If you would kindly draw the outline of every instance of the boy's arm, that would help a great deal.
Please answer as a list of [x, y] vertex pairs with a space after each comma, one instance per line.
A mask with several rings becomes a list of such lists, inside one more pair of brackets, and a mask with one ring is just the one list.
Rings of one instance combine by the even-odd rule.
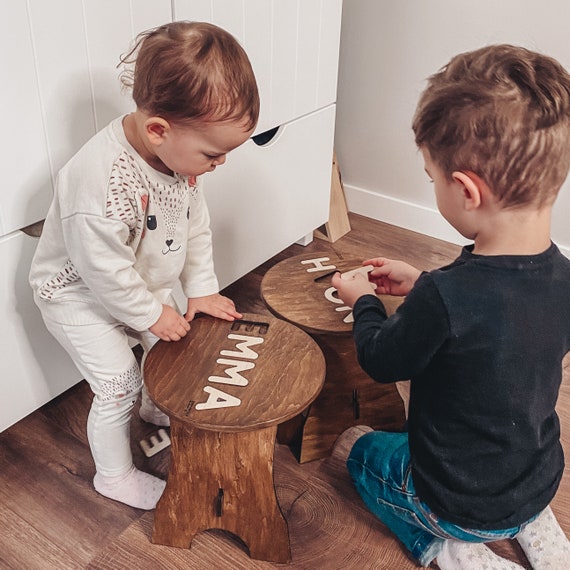
[[379, 257], [364, 261], [362, 265], [371, 265], [375, 268], [368, 275], [370, 281], [376, 285], [376, 294], [383, 294], [405, 296], [410, 292], [422, 272], [418, 269], [402, 261]]
[[448, 314], [431, 276], [426, 273], [417, 280], [416, 284], [394, 315], [388, 318], [380, 300], [375, 295], [366, 295], [359, 298], [354, 307], [353, 314], [355, 320], [353, 330], [360, 365], [376, 381], [388, 383], [411, 378], [422, 372], [428, 365], [449, 336]]
[[337, 290], [339, 296], [347, 306], [353, 307], [359, 297], [370, 293], [405, 296], [410, 292], [421, 273], [418, 269], [402, 261], [378, 257], [364, 261], [362, 266], [372, 266], [371, 270], [367, 274], [367, 278], [357, 270], [343, 275], [339, 273], [335, 274], [332, 279], [332, 284]]

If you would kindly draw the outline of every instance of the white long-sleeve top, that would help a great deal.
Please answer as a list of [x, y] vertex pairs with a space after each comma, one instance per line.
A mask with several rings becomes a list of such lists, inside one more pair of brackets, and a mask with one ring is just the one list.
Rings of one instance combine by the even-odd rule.
[[121, 117], [112, 122], [85, 144], [59, 172], [54, 196], [31, 267], [30, 282], [37, 297], [49, 303], [54, 310], [57, 304], [67, 301], [98, 303], [114, 318], [137, 331], [146, 330], [156, 322], [175, 284], [180, 280], [185, 295], [190, 298], [204, 296], [218, 292], [219, 286], [214, 272], [209, 215], [200, 182], [176, 174], [170, 176], [157, 171], [145, 162], [125, 138]]

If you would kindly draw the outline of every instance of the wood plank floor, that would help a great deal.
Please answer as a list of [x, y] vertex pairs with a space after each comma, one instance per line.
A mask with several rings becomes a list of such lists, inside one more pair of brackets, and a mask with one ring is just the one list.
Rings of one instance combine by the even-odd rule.
[[[278, 498], [289, 526], [293, 561], [288, 565], [278, 565], [250, 559], [244, 546], [234, 538], [219, 531], [207, 531], [197, 536], [189, 550], [157, 546], [150, 543], [154, 513], [134, 509], [99, 496], [92, 488], [94, 469], [86, 439], [86, 421], [91, 395], [86, 382], [82, 382], [0, 435], [0, 568], [18, 570], [73, 570], [87, 568], [94, 570], [157, 569], [235, 570], [282, 568], [314, 570], [404, 570], [418, 568], [383, 525], [368, 513], [353, 489], [342, 462], [336, 456], [299, 466], [287, 447], [277, 445], [275, 455], [275, 481]], [[275, 263], [289, 256], [312, 252], [329, 252], [344, 257], [364, 258], [377, 255], [401, 258], [425, 270], [445, 264], [458, 254], [460, 247], [351, 214], [352, 231], [332, 245], [318, 239], [306, 247], [292, 246], [232, 285], [224, 292], [236, 301], [239, 311], [267, 313], [258, 293], [262, 276]], [[140, 450], [137, 442], [156, 430], [135, 416], [132, 423], [133, 452], [136, 464], [145, 470], [166, 478], [169, 462], [167, 450], [147, 460]], [[566, 455], [570, 457], [570, 363], [567, 359], [564, 379], [558, 406]], [[570, 474], [568, 466], [552, 507], [566, 533], [570, 536]], [[492, 547], [503, 555], [530, 568], [516, 543], [504, 541]]]

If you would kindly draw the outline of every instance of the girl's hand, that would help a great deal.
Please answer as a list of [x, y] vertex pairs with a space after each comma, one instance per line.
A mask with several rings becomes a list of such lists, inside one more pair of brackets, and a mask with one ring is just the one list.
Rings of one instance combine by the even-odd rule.
[[177, 341], [184, 337], [190, 329], [190, 326], [186, 319], [179, 314], [175, 309], [168, 305], [162, 305], [162, 312], [157, 322], [149, 328], [150, 332], [157, 336], [162, 340], [167, 341]]
[[230, 321], [242, 318], [241, 314], [237, 312], [234, 302], [230, 299], [219, 294], [215, 294], [207, 296], [188, 299], [187, 311], [184, 318], [188, 321], [192, 321], [197, 313], [202, 312], [218, 318]]
[[362, 265], [371, 265], [375, 267], [368, 275], [369, 281], [375, 285], [376, 294], [385, 294], [390, 295], [405, 296], [410, 292], [421, 273], [418, 269], [402, 261], [383, 258], [380, 257], [364, 261]]

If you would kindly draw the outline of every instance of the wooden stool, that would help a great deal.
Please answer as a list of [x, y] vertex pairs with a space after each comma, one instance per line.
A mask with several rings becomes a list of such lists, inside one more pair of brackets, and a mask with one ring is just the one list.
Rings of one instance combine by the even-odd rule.
[[273, 457], [277, 425], [304, 411], [319, 393], [324, 383], [325, 365], [322, 353], [311, 337], [296, 327], [270, 316], [244, 315], [243, 319], [234, 323], [209, 317], [198, 318], [192, 322], [189, 334], [178, 342], [158, 342], [149, 353], [144, 366], [145, 381], [150, 396], [159, 408], [169, 416], [171, 423], [172, 459], [165, 491], [156, 508], [152, 543], [189, 548], [195, 534], [207, 529], [223, 529], [240, 537], [249, 548], [251, 557], [281, 563], [291, 560], [287, 524], [278, 505], [273, 484]]
[[[313, 254], [289, 258], [273, 266], [265, 275], [261, 284], [262, 297], [270, 310], [276, 315], [300, 327], [311, 335], [322, 349], [326, 362], [326, 378], [324, 388], [305, 416], [297, 418], [279, 428], [278, 438], [281, 443], [288, 443], [301, 463], [329, 455], [336, 439], [344, 430], [353, 425], [364, 424], [376, 429], [389, 430], [401, 429], [405, 420], [402, 401], [394, 384], [379, 384], [369, 378], [359, 366], [352, 336], [352, 312], [336, 294], [336, 290], [331, 284], [332, 275], [337, 271], [345, 272], [362, 266], [361, 260], [354, 259], [343, 260], [332, 254]], [[381, 296], [389, 315], [402, 301], [401, 297]]]

